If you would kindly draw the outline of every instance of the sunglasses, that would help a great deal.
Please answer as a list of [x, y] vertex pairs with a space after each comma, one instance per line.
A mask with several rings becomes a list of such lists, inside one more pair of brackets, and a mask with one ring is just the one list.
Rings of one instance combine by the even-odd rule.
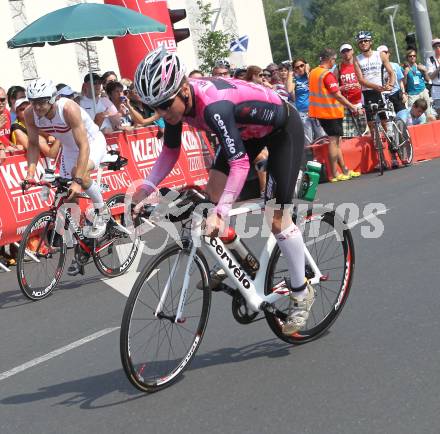
[[176, 96], [174, 96], [174, 97], [162, 103], [155, 106], [150, 106], [150, 108], [154, 110], [158, 109], [163, 111], [167, 111], [173, 104], [176, 98]]
[[271, 78], [272, 75], [270, 73], [266, 73], [262, 75], [267, 78]]
[[263, 73], [259, 73], [258, 76], [259, 77], [264, 77], [264, 74]]
[[412, 55], [408, 55], [407, 58], [416, 58], [417, 56], [413, 54]]
[[3, 103], [6, 101], [6, 98], [0, 98], [0, 102]]
[[302, 64], [294, 66], [294, 69], [297, 69], [305, 67], [305, 64]]

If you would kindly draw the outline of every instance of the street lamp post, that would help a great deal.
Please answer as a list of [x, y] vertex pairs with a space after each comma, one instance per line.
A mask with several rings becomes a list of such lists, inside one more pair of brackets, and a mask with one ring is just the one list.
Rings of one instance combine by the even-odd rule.
[[282, 19], [283, 28], [285, 36], [288, 53], [289, 61], [292, 61], [292, 57], [291, 52], [289, 40], [287, 30], [287, 24], [290, 18], [291, 13], [293, 9], [293, 4], [292, 6], [281, 8], [276, 10], [275, 12], [288, 12], [287, 17]]
[[400, 63], [400, 59], [397, 42], [394, 27], [394, 19], [396, 15], [399, 8], [399, 4], [395, 4], [384, 8], [384, 11], [388, 12], [390, 21], [395, 48], [398, 63]]

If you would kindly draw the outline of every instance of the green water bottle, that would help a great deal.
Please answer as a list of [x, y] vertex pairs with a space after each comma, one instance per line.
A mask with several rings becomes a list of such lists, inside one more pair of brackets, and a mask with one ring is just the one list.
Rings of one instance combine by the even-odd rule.
[[299, 196], [299, 198], [309, 201], [313, 201], [316, 195], [318, 184], [320, 179], [321, 167], [321, 163], [314, 161], [308, 161], [306, 165], [306, 169], [303, 175]]

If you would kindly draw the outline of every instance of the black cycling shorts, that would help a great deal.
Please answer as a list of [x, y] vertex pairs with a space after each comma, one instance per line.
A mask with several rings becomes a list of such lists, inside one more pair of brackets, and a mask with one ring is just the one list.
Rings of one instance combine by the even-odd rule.
[[318, 119], [322, 127], [327, 135], [331, 137], [339, 137], [343, 136], [343, 118], [340, 118], [336, 119]]
[[[381, 93], [377, 91], [373, 90], [364, 90], [362, 92], [367, 122], [372, 122], [374, 119], [374, 115], [372, 111], [370, 106], [372, 103], [382, 105], [383, 101]], [[386, 117], [385, 113], [380, 113], [380, 119], [384, 120]]]
[[[287, 118], [284, 126], [273, 132], [268, 136], [258, 139], [251, 139], [243, 142], [251, 164], [266, 145], [269, 153], [267, 167], [267, 179], [265, 197], [266, 202], [274, 198], [279, 205], [291, 204], [304, 150], [304, 131], [302, 122], [296, 109], [289, 106]], [[213, 164], [212, 168], [228, 175], [230, 168], [225, 154], [222, 148], [218, 148]]]
[[402, 93], [400, 89], [399, 91], [394, 93], [394, 94], [389, 95], [389, 99], [393, 105], [395, 113], [397, 113], [402, 110], [405, 110], [406, 108], [404, 102], [403, 104]]

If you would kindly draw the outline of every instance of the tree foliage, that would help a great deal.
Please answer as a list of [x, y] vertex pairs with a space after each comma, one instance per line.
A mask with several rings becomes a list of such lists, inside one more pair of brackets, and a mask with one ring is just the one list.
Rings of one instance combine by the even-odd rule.
[[[375, 46], [385, 44], [394, 52], [394, 44], [388, 15], [383, 9], [389, 5], [398, 3], [400, 7], [394, 21], [395, 32], [399, 50], [400, 58], [403, 59], [406, 49], [405, 37], [407, 33], [415, 32], [415, 26], [412, 18], [410, 4], [408, 0], [313, 0], [294, 0], [294, 8], [288, 23], [288, 30], [289, 41], [293, 57], [299, 56], [303, 57], [314, 66], [318, 61], [318, 54], [324, 47], [330, 47], [337, 50], [342, 43], [355, 44], [354, 36], [358, 30], [369, 30], [373, 32]], [[291, 0], [263, 0], [273, 57], [276, 63], [287, 59], [287, 49], [281, 21], [286, 12], [277, 13], [276, 10], [291, 4]], [[433, 37], [440, 36], [440, 0], [427, 0]], [[391, 59], [396, 61], [395, 52]]]
[[197, 5], [200, 12], [197, 22], [203, 29], [197, 43], [197, 50], [198, 56], [201, 61], [200, 68], [204, 73], [210, 73], [215, 63], [215, 61], [221, 58], [227, 58], [230, 54], [230, 43], [234, 36], [221, 30], [211, 30], [211, 27], [213, 12], [210, 1], [197, 0]]

